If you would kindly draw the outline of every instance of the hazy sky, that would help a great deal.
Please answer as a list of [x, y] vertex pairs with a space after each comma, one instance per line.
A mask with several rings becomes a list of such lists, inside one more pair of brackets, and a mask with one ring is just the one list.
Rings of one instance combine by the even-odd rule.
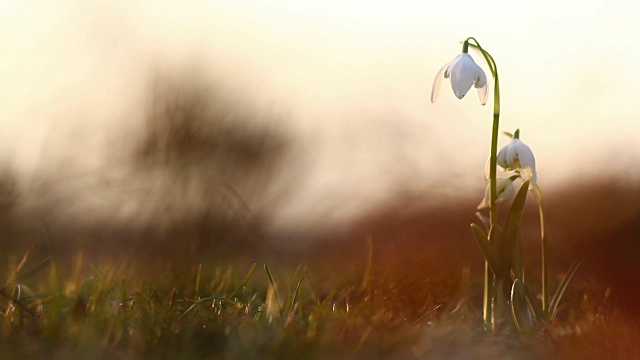
[[69, 154], [76, 145], [71, 138], [95, 150], [78, 154], [78, 162], [90, 167], [99, 163], [101, 154], [122, 128], [135, 129], [147, 80], [157, 66], [181, 68], [195, 64], [209, 68], [261, 103], [274, 104], [291, 115], [288, 124], [310, 156], [297, 205], [312, 209], [329, 193], [360, 201], [379, 200], [392, 195], [400, 183], [441, 193], [457, 192], [469, 183], [483, 188], [482, 172], [488, 152], [493, 98], [482, 108], [474, 91], [460, 101], [445, 87], [435, 105], [428, 100], [436, 71], [460, 52], [460, 40], [474, 35], [496, 60], [501, 79], [503, 131], [521, 130], [521, 137], [537, 155], [540, 182], [549, 186], [587, 176], [619, 172], [638, 180], [640, 109], [637, 87], [640, 82], [640, 51], [636, 44], [638, 6], [629, 1], [601, 0], [574, 2], [548, 1], [523, 2], [503, 1], [270, 1], [246, 0], [137, 2], [125, 1], [56, 1], [0, 1], [0, 148], [9, 159], [31, 172], [49, 155], [43, 143], [57, 144]]

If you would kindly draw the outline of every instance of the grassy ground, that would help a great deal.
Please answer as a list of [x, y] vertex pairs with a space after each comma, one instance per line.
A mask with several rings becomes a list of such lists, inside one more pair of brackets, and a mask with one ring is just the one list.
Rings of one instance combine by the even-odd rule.
[[480, 306], [477, 302], [480, 286], [467, 267], [457, 271], [425, 272], [413, 277], [382, 270], [390, 264], [375, 264], [363, 248], [363, 268], [336, 267], [334, 272], [316, 265], [297, 267], [280, 263], [252, 265], [242, 261], [202, 263], [141, 262], [133, 254], [95, 264], [80, 252], [63, 261], [37, 257], [36, 251], [23, 257], [10, 257], [0, 300], [0, 351], [3, 359], [48, 358], [134, 359], [138, 358], [195, 359], [342, 359], [524, 359], [555, 358], [562, 359], [637, 358], [640, 354], [640, 327], [633, 318], [627, 318], [613, 306], [607, 289], [584, 279], [573, 287], [558, 321], [520, 335], [507, 333], [487, 334], [481, 330]]

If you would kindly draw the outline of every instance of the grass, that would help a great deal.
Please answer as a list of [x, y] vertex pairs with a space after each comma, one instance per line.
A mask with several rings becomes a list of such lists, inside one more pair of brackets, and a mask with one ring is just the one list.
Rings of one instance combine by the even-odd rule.
[[608, 292], [597, 284], [585, 282], [569, 291], [567, 302], [559, 307], [557, 322], [519, 336], [508, 334], [487, 334], [482, 331], [481, 304], [475, 303], [482, 284], [472, 278], [467, 267], [450, 283], [442, 281], [450, 275], [432, 275], [430, 292], [420, 292], [415, 279], [382, 274], [370, 256], [363, 268], [337, 278], [312, 266], [293, 266], [282, 263], [263, 264], [221, 263], [142, 263], [133, 256], [124, 255], [116, 260], [93, 264], [79, 251], [69, 260], [31, 259], [37, 255], [27, 254], [7, 261], [6, 283], [0, 297], [0, 353], [3, 359], [43, 358], [58, 359], [82, 358], [103, 359], [368, 359], [474, 359], [601, 358], [634, 358], [640, 354], [640, 328], [634, 320], [621, 317], [610, 301]]

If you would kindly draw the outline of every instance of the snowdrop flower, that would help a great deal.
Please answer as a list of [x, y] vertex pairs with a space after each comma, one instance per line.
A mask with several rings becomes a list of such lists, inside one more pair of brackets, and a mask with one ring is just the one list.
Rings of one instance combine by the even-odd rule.
[[[500, 205], [508, 201], [515, 196], [515, 189], [513, 185], [513, 178], [498, 178], [496, 184], [497, 190], [496, 205]], [[486, 189], [484, 198], [477, 208], [479, 210], [491, 207], [490, 198], [490, 185], [489, 183]]]
[[485, 105], [487, 101], [487, 81], [486, 76], [481, 67], [477, 65], [471, 56], [467, 53], [463, 52], [452, 61], [444, 65], [438, 72], [434, 80], [431, 97], [431, 101], [435, 102], [439, 94], [441, 79], [450, 79], [451, 85], [455, 94], [458, 99], [462, 99], [474, 84], [476, 89], [477, 87], [481, 104]]
[[530, 179], [530, 187], [533, 187], [537, 181], [537, 174], [535, 166], [535, 158], [530, 148], [520, 140], [516, 135], [513, 140], [498, 152], [497, 157], [497, 164], [506, 170], [511, 171], [515, 170], [519, 171], [523, 180]]

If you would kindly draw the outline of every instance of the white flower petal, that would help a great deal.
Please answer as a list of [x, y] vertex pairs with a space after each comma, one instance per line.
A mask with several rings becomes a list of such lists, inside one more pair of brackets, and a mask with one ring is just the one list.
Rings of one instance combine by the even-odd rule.
[[462, 53], [458, 57], [451, 65], [450, 70], [450, 77], [451, 83], [454, 93], [458, 99], [462, 99], [478, 79], [478, 74], [477, 70], [478, 66], [473, 60], [470, 55], [466, 53]]
[[496, 204], [500, 205], [508, 201], [515, 196], [515, 189], [513, 185], [513, 181], [509, 178], [501, 178], [497, 180], [497, 190], [498, 196], [496, 199]]
[[491, 207], [490, 206], [490, 183], [486, 188], [484, 197], [483, 199], [477, 207], [477, 210], [480, 210]]
[[536, 172], [534, 168], [533, 170], [530, 179], [530, 184], [529, 188], [530, 190], [534, 188], [534, 187], [537, 183], [537, 170]]
[[520, 171], [521, 177], [524, 181], [528, 179], [530, 181], [530, 185], [529, 188], [532, 189], [533, 187], [537, 182], [537, 173], [534, 169], [528, 168], [524, 168]]
[[506, 157], [507, 169], [512, 170], [519, 167], [518, 150], [517, 142], [519, 142], [519, 140], [518, 139], [514, 139], [507, 145], [506, 150]]
[[535, 158], [530, 148], [525, 144], [518, 140], [517, 148], [517, 152], [521, 168], [528, 168], [535, 169]]
[[439, 95], [442, 79], [448, 77], [446, 73], [448, 69], [451, 64], [455, 59], [454, 60], [449, 62], [442, 67], [438, 72], [435, 78], [432, 86], [431, 101], [433, 103], [435, 102]]
[[489, 157], [486, 162], [484, 174], [485, 180], [489, 180], [490, 176], [491, 158]]
[[431, 101], [435, 102], [439, 95], [442, 78], [449, 79], [455, 95], [458, 99], [462, 99], [468, 92], [473, 85], [477, 88], [481, 104], [485, 106], [487, 99], [487, 79], [485, 74], [481, 67], [479, 67], [468, 53], [461, 53], [450, 62], [443, 66], [438, 72], [435, 78], [432, 86]]
[[[496, 201], [496, 205], [500, 205], [506, 203], [515, 196], [515, 189], [513, 185], [513, 181], [509, 178], [498, 178], [496, 182], [496, 188], [497, 194]], [[480, 210], [486, 208], [490, 208], [490, 182], [486, 189], [484, 198], [478, 206], [477, 209]]]
[[503, 168], [506, 169], [508, 168], [507, 161], [507, 146], [505, 146], [498, 152], [497, 157], [497, 164]]
[[476, 82], [475, 87], [477, 88], [479, 97], [481, 104], [481, 105], [485, 105], [487, 101], [488, 95], [488, 90], [486, 76], [482, 70], [480, 68], [480, 71], [478, 79]]
[[487, 86], [487, 79], [485, 74], [483, 70], [474, 62], [474, 66], [475, 64], [476, 66], [477, 77], [474, 86], [479, 89]]

